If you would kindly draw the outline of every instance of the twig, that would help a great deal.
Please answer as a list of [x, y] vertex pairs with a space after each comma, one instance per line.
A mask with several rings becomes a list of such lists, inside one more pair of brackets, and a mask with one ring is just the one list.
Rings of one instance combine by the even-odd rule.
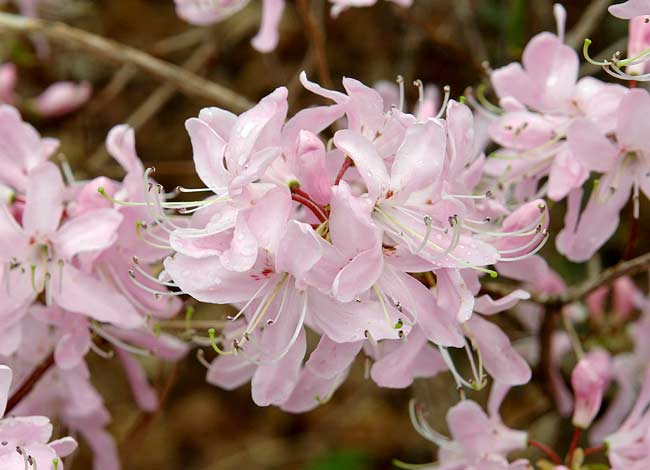
[[19, 34], [39, 33], [50, 40], [68, 46], [75, 47], [117, 64], [130, 64], [153, 77], [159, 80], [170, 84], [187, 95], [204, 99], [237, 112], [241, 112], [251, 107], [252, 103], [246, 98], [221, 85], [202, 78], [175, 65], [159, 59], [139, 50], [106, 38], [56, 22], [28, 18], [0, 12], [0, 30], [9, 31]]
[[589, 6], [586, 9], [580, 19], [570, 31], [566, 34], [566, 43], [573, 48], [581, 47], [585, 38], [589, 36], [594, 29], [595, 29], [607, 10], [607, 7], [611, 4], [611, 0], [593, 0]]
[[[623, 276], [631, 276], [650, 269], [650, 252], [627, 261], [620, 262], [616, 265], [605, 270], [598, 276], [570, 289], [563, 293], [558, 295], [548, 295], [531, 292], [531, 301], [540, 304], [548, 306], [560, 307], [580, 300], [601, 286], [606, 285]], [[492, 295], [498, 295], [502, 296], [510, 293], [515, 289], [505, 284], [491, 283], [484, 283], [483, 290]]]
[[[152, 118], [175, 94], [176, 88], [170, 84], [164, 84], [158, 88], [127, 118], [126, 123], [130, 125], [136, 131]], [[203, 67], [208, 60], [213, 56], [217, 48], [215, 41], [208, 41], [194, 51], [194, 52], [183, 65], [183, 69], [193, 72], [196, 72]], [[89, 168], [98, 168], [104, 164], [108, 158], [108, 154], [104, 145], [101, 145], [93, 154], [88, 161]]]
[[575, 288], [569, 290], [568, 294], [561, 297], [564, 304], [567, 304], [579, 300], [603, 285], [606, 285], [619, 278], [627, 275], [632, 276], [650, 268], [650, 252], [628, 261], [625, 261], [603, 271], [597, 278], [590, 280]]
[[20, 401], [26, 397], [30, 393], [34, 387], [43, 376], [54, 364], [54, 353], [52, 352], [34, 369], [30, 375], [22, 384], [16, 392], [8, 399], [5, 414], [7, 414], [20, 403]]
[[330, 73], [326, 55], [325, 42], [323, 32], [317, 23], [310, 11], [309, 4], [309, 0], [297, 0], [297, 6], [306, 30], [310, 43], [310, 47], [312, 51], [321, 81], [325, 87], [330, 88], [334, 87]]

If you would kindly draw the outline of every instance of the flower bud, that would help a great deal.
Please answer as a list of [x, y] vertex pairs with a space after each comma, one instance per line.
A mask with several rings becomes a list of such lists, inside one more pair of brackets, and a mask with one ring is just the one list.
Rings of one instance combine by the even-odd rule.
[[76, 83], [68, 81], [61, 81], [50, 86], [35, 99], [35, 111], [40, 115], [47, 118], [59, 117], [77, 110], [81, 106], [89, 99], [92, 89], [90, 84], [86, 82]]
[[602, 350], [592, 352], [588, 354], [579, 361], [572, 373], [571, 382], [575, 397], [575, 405], [572, 422], [577, 427], [585, 429], [590, 426], [600, 407], [603, 395], [611, 377], [611, 363], [609, 354]]

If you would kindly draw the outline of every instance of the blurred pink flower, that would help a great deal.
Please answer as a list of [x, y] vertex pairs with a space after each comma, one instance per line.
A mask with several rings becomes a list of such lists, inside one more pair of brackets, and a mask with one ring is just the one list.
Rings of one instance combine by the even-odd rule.
[[52, 84], [35, 99], [34, 104], [35, 111], [43, 117], [50, 118], [59, 117], [70, 113], [76, 110], [89, 100], [92, 90], [90, 83], [86, 82], [77, 83], [68, 81], [63, 81]]
[[[178, 16], [191, 24], [203, 25], [210, 24], [226, 19], [244, 8], [251, 0], [174, 0]], [[262, 0], [262, 18], [259, 32], [252, 40], [253, 47], [261, 52], [269, 52], [275, 49], [279, 40], [279, 27], [285, 5], [285, 0]]]
[[643, 15], [650, 15], [650, 0], [628, 0], [628, 1], [610, 6], [609, 11], [611, 14], [619, 18], [631, 20], [635, 17]]
[[25, 468], [36, 468], [50, 470], [56, 469], [63, 470], [63, 463], [61, 459], [75, 451], [77, 447], [76, 441], [71, 437], [66, 437], [50, 442], [53, 427], [48, 418], [41, 416], [11, 417], [3, 417], [12, 379], [12, 371], [8, 366], [0, 365], [0, 467], [7, 470], [21, 470]]
[[17, 79], [17, 71], [15, 65], [11, 63], [5, 63], [0, 65], [0, 103], [10, 104], [14, 104], [15, 100], [15, 90]]

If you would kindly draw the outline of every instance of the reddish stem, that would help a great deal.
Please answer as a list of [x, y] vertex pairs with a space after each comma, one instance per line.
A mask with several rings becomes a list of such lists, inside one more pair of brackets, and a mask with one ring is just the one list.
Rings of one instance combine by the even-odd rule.
[[309, 199], [294, 193], [292, 196], [292, 200], [301, 204], [311, 210], [312, 212], [317, 218], [321, 223], [325, 222], [327, 219], [322, 209], [315, 203]]
[[567, 454], [565, 463], [570, 466], [573, 458], [573, 456], [575, 451], [578, 446], [582, 433], [582, 429], [578, 427], [574, 427], [574, 430], [572, 438], [569, 449]]
[[585, 449], [584, 452], [585, 457], [592, 454], [604, 451], [605, 449], [605, 444], [601, 444], [596, 446]]
[[296, 194], [305, 198], [305, 199], [312, 200], [311, 196], [309, 194], [297, 187], [297, 188], [292, 189], [292, 193]]
[[629, 84], [629, 88], [632, 89], [637, 88], [637, 84], [638, 84], [636, 80], [631, 80], [627, 83]]
[[346, 157], [336, 177], [334, 185], [338, 185], [349, 167], [352, 165], [353, 161], [349, 156], [346, 156]]
[[553, 463], [557, 465], [561, 465], [562, 463], [561, 459], [557, 453], [553, 451], [550, 447], [540, 442], [533, 440], [528, 441], [529, 446], [536, 448], [544, 453]]
[[7, 414], [20, 403], [20, 401], [24, 398], [31, 392], [33, 388], [54, 363], [54, 353], [50, 353], [32, 372], [31, 375], [27, 378], [16, 392], [8, 399], [5, 414]]

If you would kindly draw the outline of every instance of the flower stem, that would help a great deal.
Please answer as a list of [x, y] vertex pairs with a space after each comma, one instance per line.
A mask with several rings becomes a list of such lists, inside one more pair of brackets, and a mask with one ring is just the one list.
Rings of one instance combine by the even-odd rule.
[[353, 160], [348, 156], [347, 155], [336, 177], [334, 185], [338, 185], [339, 184], [345, 173], [350, 166], [352, 166]]
[[43, 376], [54, 364], [54, 353], [52, 352], [32, 371], [31, 375], [27, 378], [16, 392], [8, 399], [5, 414], [8, 415], [11, 411], [14, 408], [31, 392], [34, 387]]
[[585, 457], [592, 454], [604, 451], [605, 450], [605, 446], [604, 444], [600, 444], [586, 449], [585, 448], [584, 453]]
[[558, 454], [546, 445], [540, 442], [533, 440], [528, 441], [529, 446], [536, 448], [544, 453], [553, 463], [557, 465], [561, 465], [562, 463], [561, 459]]
[[574, 430], [572, 438], [565, 462], [567, 465], [571, 465], [572, 459], [573, 459], [573, 455], [575, 451], [578, 446], [582, 433], [582, 429], [578, 427], [574, 427]]
[[292, 200], [301, 204], [311, 210], [312, 212], [322, 224], [324, 222], [328, 219], [320, 207], [310, 199], [304, 197], [298, 194], [294, 193], [292, 196]]

